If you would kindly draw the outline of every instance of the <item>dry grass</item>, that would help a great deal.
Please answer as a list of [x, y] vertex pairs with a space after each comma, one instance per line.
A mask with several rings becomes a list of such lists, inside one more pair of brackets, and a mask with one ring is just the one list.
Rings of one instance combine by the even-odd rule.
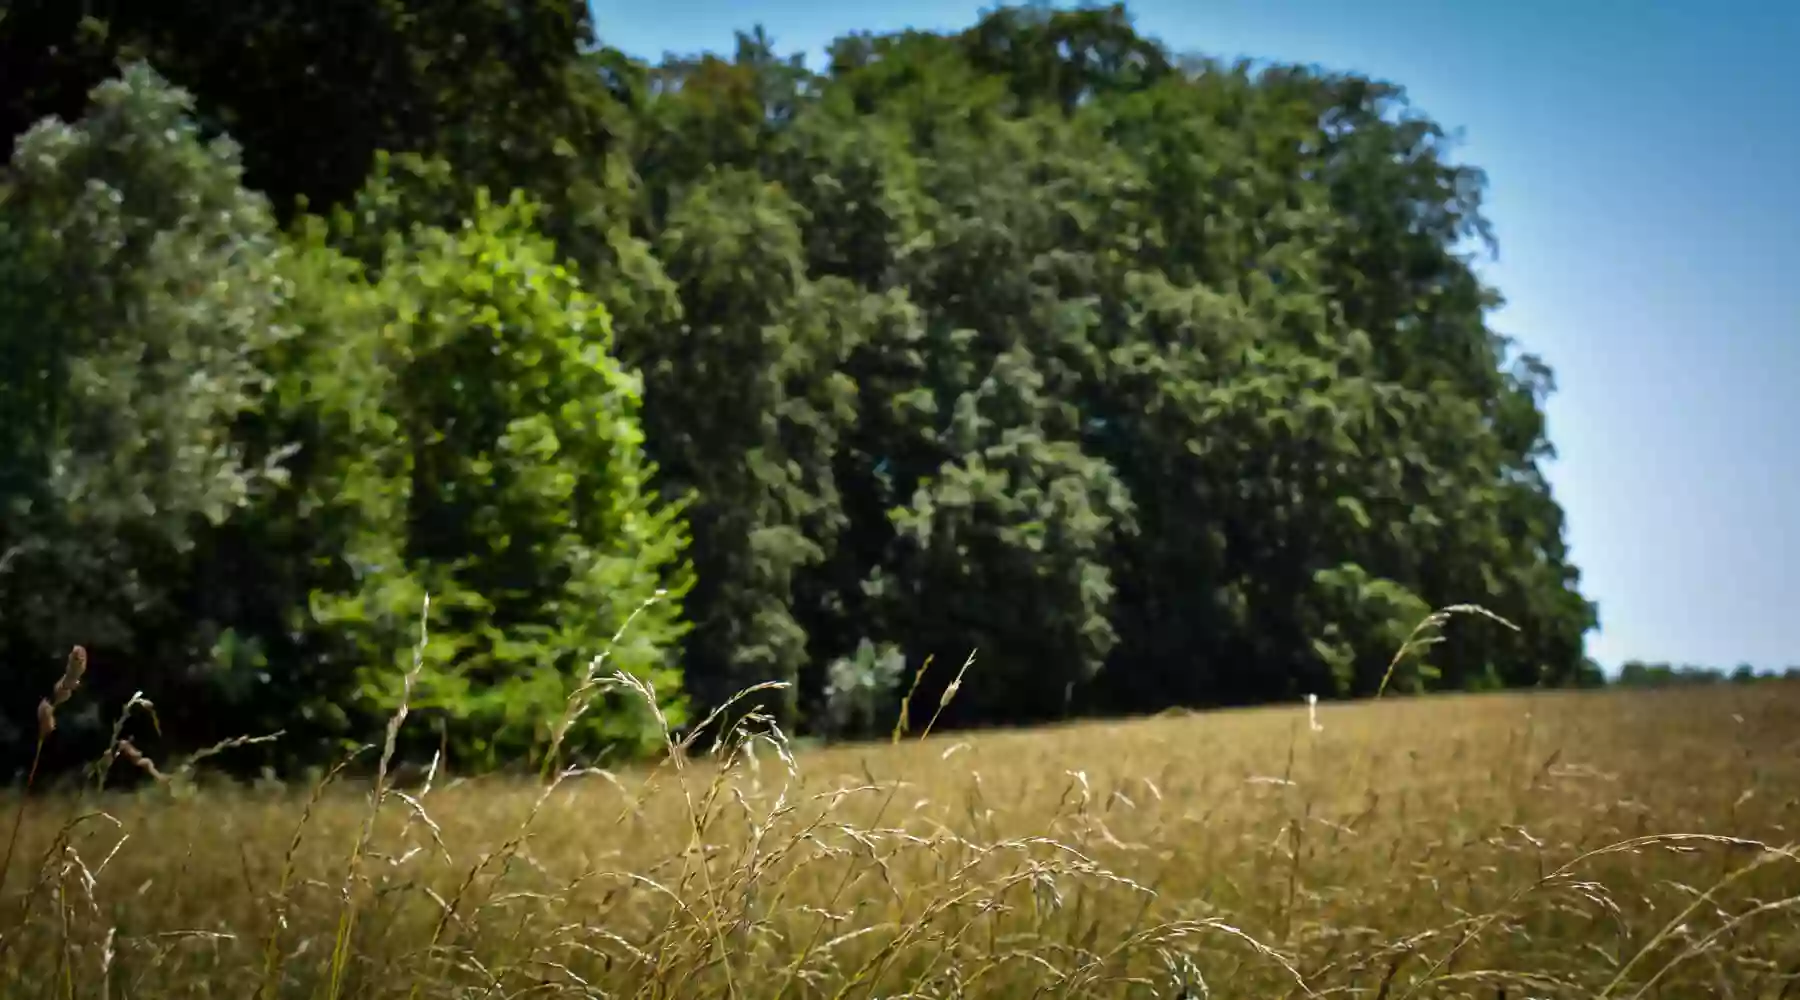
[[542, 783], [453, 779], [442, 769], [404, 786], [336, 783], [306, 793], [245, 789], [180, 794], [182, 785], [31, 804], [0, 899], [0, 997], [1094, 997], [1169, 996], [1773, 997], [1800, 996], [1800, 872], [1787, 848], [1800, 815], [1800, 685], [1659, 693], [1570, 693], [1405, 699], [1319, 708], [1316, 728], [1304, 706], [837, 748], [799, 754], [749, 724], [729, 750], [633, 772], [570, 772]]

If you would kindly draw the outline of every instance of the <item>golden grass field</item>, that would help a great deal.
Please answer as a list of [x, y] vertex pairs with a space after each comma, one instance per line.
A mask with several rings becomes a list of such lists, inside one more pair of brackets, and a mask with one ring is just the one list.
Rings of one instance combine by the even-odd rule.
[[1800, 870], [1788, 848], [1800, 816], [1800, 685], [1770, 684], [1671, 691], [1446, 696], [1320, 706], [1315, 730], [1304, 705], [1012, 732], [941, 735], [796, 753], [761, 737], [722, 755], [678, 757], [641, 771], [574, 773], [548, 784], [421, 773], [393, 783], [374, 814], [369, 782], [298, 791], [180, 788], [30, 803], [0, 905], [0, 997], [835, 997], [1431, 997], [1800, 997]]

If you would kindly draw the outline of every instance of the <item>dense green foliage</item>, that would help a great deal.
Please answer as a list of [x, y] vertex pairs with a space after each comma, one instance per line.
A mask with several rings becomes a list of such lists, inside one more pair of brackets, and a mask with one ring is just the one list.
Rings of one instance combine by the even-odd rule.
[[[221, 45], [212, 4], [165, 0], [77, 17], [38, 9], [0, 23], [10, 128], [17, 136], [0, 217], [0, 346], [5, 352], [0, 645], [19, 739], [37, 688], [76, 638], [95, 646], [96, 675], [203, 706], [170, 736], [186, 743], [304, 715], [297, 760], [393, 698], [410, 668], [422, 596], [434, 601], [418, 691], [461, 760], [489, 764], [536, 746], [596, 653], [653, 682], [675, 714], [764, 679], [792, 683], [765, 707], [801, 730], [853, 734], [891, 717], [901, 686], [932, 656], [919, 696], [930, 704], [974, 652], [944, 724], [1022, 723], [1073, 714], [1373, 693], [1414, 625], [1433, 607], [1474, 602], [1518, 627], [1472, 617], [1387, 680], [1402, 691], [1590, 683], [1582, 637], [1597, 621], [1567, 554], [1561, 512], [1542, 473], [1549, 369], [1486, 325], [1498, 295], [1480, 280], [1482, 174], [1451, 159], [1445, 134], [1390, 85], [1352, 75], [1181, 58], [1135, 32], [1122, 9], [999, 10], [965, 33], [845, 37], [819, 73], [746, 34], [735, 52], [646, 65], [593, 42], [582, 3], [374, 3], [343, 46], [312, 44], [338, 5], [261, 0], [232, 9], [256, 24], [255, 43]], [[640, 743], [645, 722], [605, 703], [587, 715], [591, 746]], [[125, 56], [150, 61], [77, 102]]]

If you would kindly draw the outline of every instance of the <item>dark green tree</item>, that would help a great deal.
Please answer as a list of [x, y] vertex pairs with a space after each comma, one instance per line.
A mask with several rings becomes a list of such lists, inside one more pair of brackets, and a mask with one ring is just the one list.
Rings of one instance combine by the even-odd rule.
[[585, 56], [594, 46], [588, 5], [580, 0], [461, 0], [451, 3], [410, 0], [129, 0], [66, 3], [61, 0], [21, 0], [0, 21], [0, 131], [8, 143], [44, 115], [77, 116], [93, 86], [116, 73], [119, 60], [141, 59], [196, 96], [199, 122], [212, 134], [228, 133], [242, 146], [247, 183], [270, 198], [280, 216], [289, 217], [301, 196], [317, 209], [342, 204], [361, 188], [379, 150], [440, 156], [452, 162], [469, 183], [504, 190], [523, 188], [562, 199], [605, 186], [593, 163], [607, 149], [611, 93]]

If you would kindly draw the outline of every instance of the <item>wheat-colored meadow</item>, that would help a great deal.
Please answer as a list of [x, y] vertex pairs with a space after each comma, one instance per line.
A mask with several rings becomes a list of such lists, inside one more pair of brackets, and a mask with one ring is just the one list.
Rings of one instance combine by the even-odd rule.
[[897, 742], [793, 752], [773, 733], [641, 769], [570, 771], [548, 781], [458, 778], [449, 768], [307, 789], [221, 788], [168, 780], [142, 791], [31, 801], [0, 901], [0, 997], [1115, 997], [1160, 996], [1781, 997], [1800, 994], [1800, 873], [1788, 848], [1800, 807], [1800, 685], [1770, 684], [1675, 691], [1445, 696], [1319, 706], [1315, 723], [1304, 705], [1009, 732], [909, 736]]

